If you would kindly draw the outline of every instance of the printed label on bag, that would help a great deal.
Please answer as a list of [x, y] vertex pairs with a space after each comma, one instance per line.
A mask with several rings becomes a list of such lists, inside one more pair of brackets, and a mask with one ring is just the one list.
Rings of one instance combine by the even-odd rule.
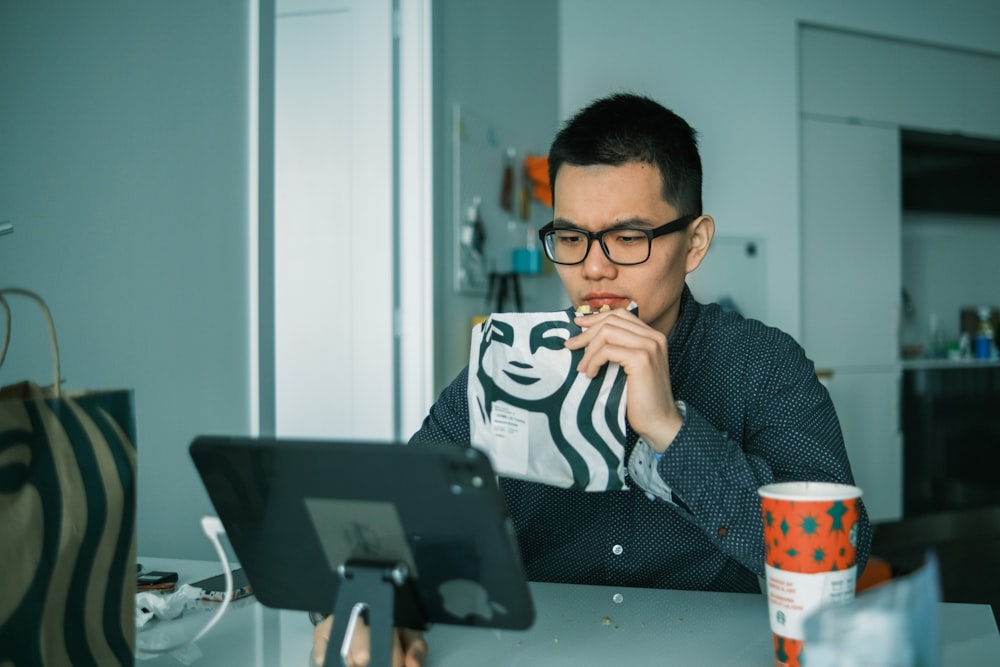
[[529, 461], [529, 445], [528, 426], [529, 416], [527, 411], [497, 400], [492, 407], [490, 426], [492, 435], [498, 446], [493, 451], [494, 465], [497, 469], [516, 475], [523, 475], [527, 473]]
[[804, 640], [803, 622], [806, 616], [821, 606], [846, 602], [854, 598], [856, 574], [856, 565], [841, 571], [813, 574], [805, 574], [783, 570], [766, 565], [768, 603], [771, 631], [787, 638]]

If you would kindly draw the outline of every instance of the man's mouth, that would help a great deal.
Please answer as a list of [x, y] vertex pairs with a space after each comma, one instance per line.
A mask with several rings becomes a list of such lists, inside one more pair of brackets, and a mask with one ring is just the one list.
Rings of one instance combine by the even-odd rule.
[[603, 306], [607, 306], [605, 310], [610, 309], [627, 307], [631, 299], [619, 295], [607, 293], [590, 293], [584, 296], [582, 303], [589, 306], [591, 312], [599, 312]]

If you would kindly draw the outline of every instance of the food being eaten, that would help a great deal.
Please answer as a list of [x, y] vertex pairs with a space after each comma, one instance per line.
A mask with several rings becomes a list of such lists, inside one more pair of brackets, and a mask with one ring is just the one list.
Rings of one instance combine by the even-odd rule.
[[595, 314], [595, 312], [599, 312], [602, 313], [611, 310], [611, 307], [607, 304], [602, 305], [598, 311], [594, 311], [591, 308], [589, 304], [582, 304], [575, 312], [576, 316], [582, 316], [591, 314]]

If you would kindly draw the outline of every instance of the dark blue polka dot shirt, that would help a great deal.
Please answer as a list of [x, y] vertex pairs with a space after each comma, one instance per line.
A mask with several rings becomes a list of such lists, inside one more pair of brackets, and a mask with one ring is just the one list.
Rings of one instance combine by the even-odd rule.
[[[679, 589], [759, 592], [764, 569], [764, 549], [758, 486], [774, 482], [800, 480], [854, 483], [834, 406], [801, 347], [787, 334], [711, 304], [699, 304], [685, 287], [678, 320], [668, 339], [671, 384], [675, 398], [684, 405], [685, 423], [674, 441], [660, 458], [644, 464], [660, 476], [666, 497], [628, 477], [628, 490], [596, 493], [570, 490], [508, 478], [500, 480], [529, 579], [537, 581]], [[452, 442], [468, 445], [470, 438], [466, 371], [461, 372], [441, 394], [411, 442]], [[859, 575], [871, 549], [872, 530], [863, 507], [857, 547]], [[625, 457], [650, 452], [629, 427]]]

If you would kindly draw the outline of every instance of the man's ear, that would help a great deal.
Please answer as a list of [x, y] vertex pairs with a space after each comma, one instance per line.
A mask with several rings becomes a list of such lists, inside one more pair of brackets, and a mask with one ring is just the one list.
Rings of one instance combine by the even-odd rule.
[[688, 237], [689, 241], [686, 259], [686, 272], [690, 273], [698, 268], [709, 248], [714, 235], [715, 228], [713, 218], [707, 215], [703, 215], [692, 222], [688, 230]]

